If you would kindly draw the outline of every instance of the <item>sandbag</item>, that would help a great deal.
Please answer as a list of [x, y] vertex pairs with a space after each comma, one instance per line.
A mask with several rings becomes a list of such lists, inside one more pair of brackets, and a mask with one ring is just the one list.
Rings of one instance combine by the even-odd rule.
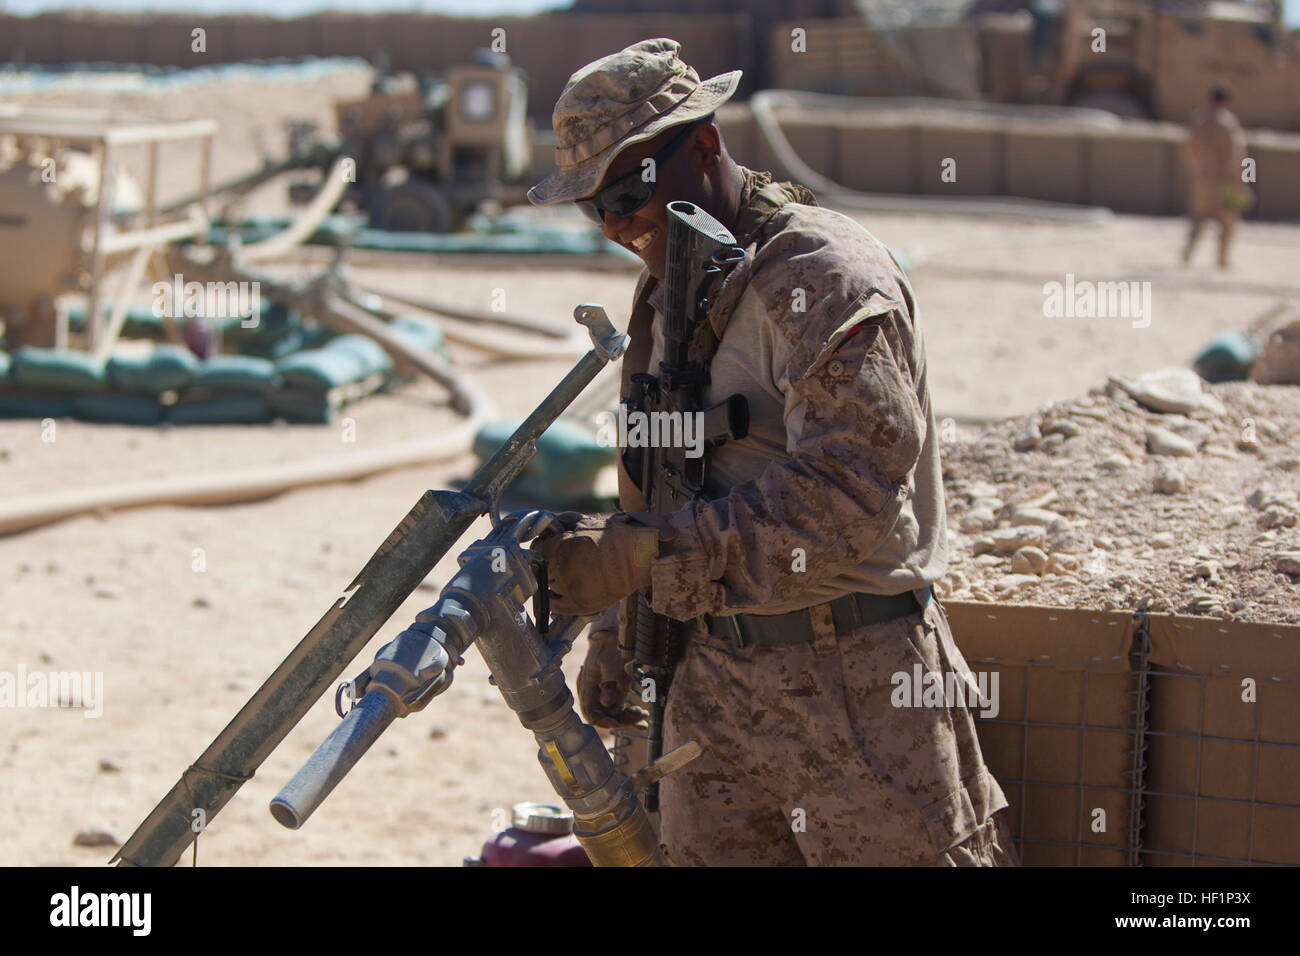
[[389, 330], [393, 335], [412, 347], [427, 352], [435, 352], [442, 349], [445, 339], [441, 325], [435, 321], [419, 317], [398, 315], [389, 322]]
[[336, 411], [340, 405], [339, 399], [330, 393], [314, 389], [287, 389], [267, 394], [266, 399], [273, 413], [287, 422], [305, 424], [327, 424], [332, 422]]
[[272, 413], [265, 394], [253, 392], [245, 392], [209, 399], [179, 403], [171, 408], [166, 419], [175, 426], [214, 424], [265, 424], [271, 420]]
[[264, 393], [282, 388], [283, 381], [272, 361], [254, 356], [230, 355], [218, 355], [210, 358], [200, 364], [197, 368], [192, 381], [192, 386], [226, 390]]
[[[600, 445], [594, 433], [586, 427], [560, 418], [537, 441], [537, 454], [522, 472], [557, 494], [568, 494], [591, 486], [598, 471], [614, 461], [614, 448]], [[485, 424], [476, 435], [472, 448], [475, 455], [484, 460], [501, 447], [523, 419], [503, 419]]]
[[80, 394], [72, 399], [72, 413], [74, 417], [90, 422], [138, 425], [153, 425], [161, 423], [164, 416], [164, 407], [154, 398], [138, 394], [92, 394]]
[[[165, 325], [164, 318], [153, 313], [152, 307], [128, 307], [120, 333], [123, 338], [159, 340], [165, 338]], [[84, 303], [68, 307], [68, 324], [71, 331], [80, 332], [85, 330], [88, 311]], [[105, 314], [111, 316], [114, 306], [107, 305]]]
[[1258, 345], [1250, 336], [1238, 331], [1228, 331], [1215, 336], [1195, 360], [1193, 366], [1194, 371], [1208, 382], [1240, 381], [1250, 378], [1251, 368], [1258, 354]]
[[65, 398], [46, 396], [37, 396], [0, 393], [0, 418], [66, 418], [72, 413], [72, 402]]
[[323, 348], [327, 350], [341, 350], [357, 357], [361, 362], [365, 370], [364, 377], [374, 374], [387, 374], [393, 370], [392, 359], [378, 342], [366, 336], [358, 334], [344, 334], [332, 339]]
[[114, 355], [108, 361], [108, 372], [111, 383], [122, 391], [155, 394], [191, 385], [200, 361], [187, 347], [165, 344], [156, 346], [148, 355]]
[[66, 392], [101, 392], [109, 389], [109, 378], [105, 361], [85, 352], [25, 346], [12, 355], [11, 378], [15, 383], [34, 389], [48, 389]]
[[357, 350], [345, 348], [333, 348], [328, 345], [324, 348], [299, 351], [277, 361], [277, 370], [287, 386], [325, 392], [360, 380], [370, 375], [368, 364]]

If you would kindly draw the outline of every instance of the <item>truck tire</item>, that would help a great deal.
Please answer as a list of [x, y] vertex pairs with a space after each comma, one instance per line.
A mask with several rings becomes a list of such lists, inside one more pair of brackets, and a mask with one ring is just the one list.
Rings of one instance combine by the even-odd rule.
[[453, 224], [452, 210], [445, 196], [436, 186], [422, 180], [410, 179], [398, 185], [377, 190], [372, 196], [369, 210], [371, 227], [388, 231], [442, 233], [450, 231]]

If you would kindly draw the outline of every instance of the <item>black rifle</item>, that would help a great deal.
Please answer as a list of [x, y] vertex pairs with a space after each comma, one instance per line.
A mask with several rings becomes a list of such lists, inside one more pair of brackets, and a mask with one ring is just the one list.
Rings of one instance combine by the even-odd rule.
[[[623, 402], [632, 435], [639, 425], [649, 440], [630, 442], [623, 459], [629, 475], [638, 482], [648, 510], [663, 515], [707, 497], [709, 451], [726, 440], [745, 438], [748, 428], [748, 404], [739, 393], [705, 409], [702, 404], [709, 377], [708, 359], [692, 361], [689, 350], [697, 329], [706, 320], [710, 295], [724, 272], [745, 258], [730, 232], [710, 215], [691, 203], [679, 201], [667, 205], [669, 220], [663, 324], [664, 351], [657, 374], [631, 375], [628, 397]], [[648, 708], [648, 763], [661, 757], [664, 710], [672, 672], [683, 651], [685, 624], [652, 611], [648, 587], [637, 594], [622, 650], [633, 658], [628, 671], [637, 679]], [[658, 810], [658, 784], [646, 791], [646, 809]]]

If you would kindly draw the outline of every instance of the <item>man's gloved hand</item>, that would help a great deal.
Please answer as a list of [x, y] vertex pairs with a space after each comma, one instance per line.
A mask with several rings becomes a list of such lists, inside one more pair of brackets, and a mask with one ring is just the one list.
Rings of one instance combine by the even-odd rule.
[[651, 560], [658, 554], [661, 535], [671, 534], [670, 527], [662, 517], [648, 514], [581, 515], [573, 511], [558, 516], [566, 530], [541, 536], [529, 546], [547, 561], [552, 610], [562, 614], [583, 615], [599, 613], [640, 588], [651, 584]]
[[632, 679], [625, 670], [625, 662], [618, 646], [617, 632], [604, 631], [590, 634], [587, 657], [577, 679], [577, 695], [581, 713], [587, 722], [598, 728], [611, 729], [623, 726], [636, 726], [648, 716], [645, 710], [625, 704]]

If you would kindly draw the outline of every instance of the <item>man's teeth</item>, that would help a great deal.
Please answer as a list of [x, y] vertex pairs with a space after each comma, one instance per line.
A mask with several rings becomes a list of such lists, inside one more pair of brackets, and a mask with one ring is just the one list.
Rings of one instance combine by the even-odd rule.
[[644, 233], [636, 239], [632, 240], [627, 243], [628, 247], [638, 254], [644, 250], [658, 233], [658, 229], [654, 228]]

